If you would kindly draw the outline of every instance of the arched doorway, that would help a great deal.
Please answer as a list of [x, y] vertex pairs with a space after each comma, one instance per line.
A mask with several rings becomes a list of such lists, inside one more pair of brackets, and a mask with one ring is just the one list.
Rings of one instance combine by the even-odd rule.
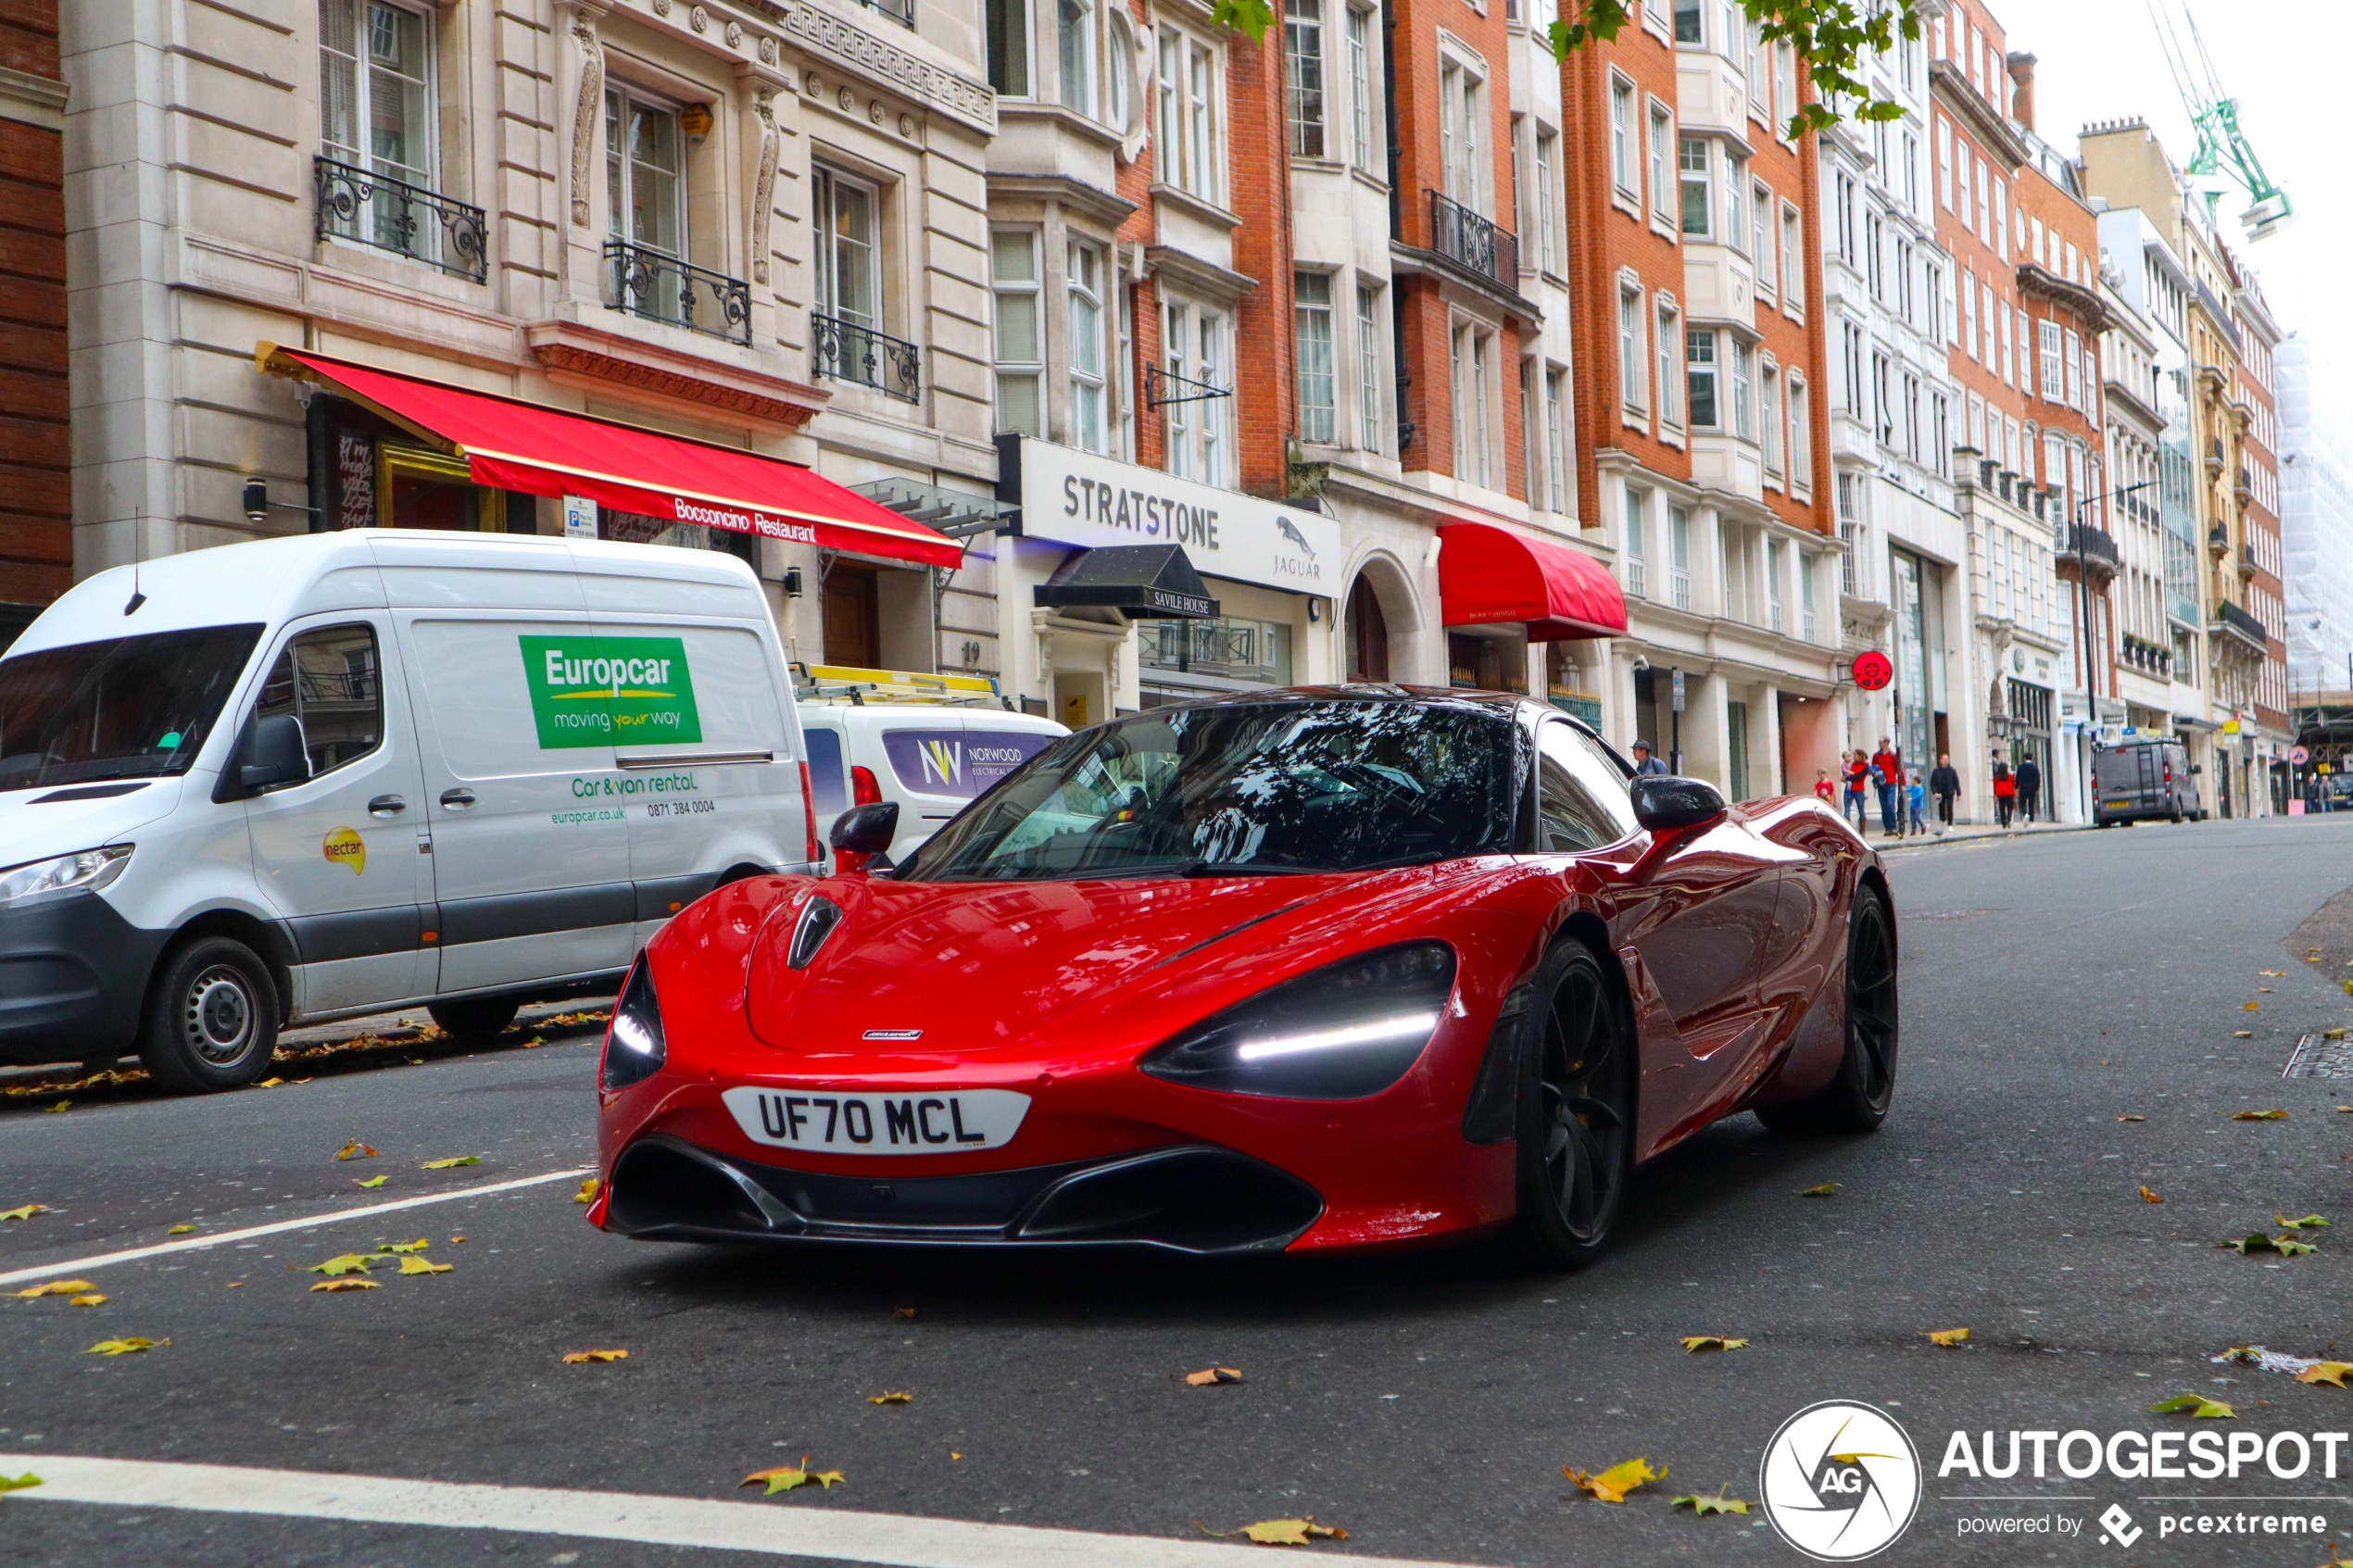
[[1368, 574], [1360, 572], [1348, 593], [1344, 622], [1344, 672], [1346, 681], [1387, 683], [1390, 680], [1389, 631], [1379, 600]]

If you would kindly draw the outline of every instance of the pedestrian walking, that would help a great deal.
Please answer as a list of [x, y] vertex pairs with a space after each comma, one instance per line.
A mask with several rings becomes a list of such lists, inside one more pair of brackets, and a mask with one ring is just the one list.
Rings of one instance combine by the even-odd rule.
[[1814, 788], [1815, 795], [1826, 804], [1836, 804], [1837, 790], [1827, 769], [1818, 769], [1818, 776]]
[[2020, 762], [2015, 775], [2019, 815], [2023, 824], [2031, 826], [2035, 822], [2041, 797], [2042, 778], [2038, 763], [2030, 756]]
[[2001, 827], [2007, 829], [2011, 824], [2018, 786], [2006, 761], [1996, 760], [1993, 768], [1993, 785], [1997, 821]]
[[1892, 746], [1889, 737], [1883, 736], [1880, 738], [1878, 752], [1869, 759], [1873, 778], [1877, 785], [1883, 831], [1890, 836], [1898, 836], [1901, 831], [1898, 797], [1904, 782], [1900, 756]]
[[1842, 815], [1851, 821], [1858, 834], [1867, 831], [1868, 819], [1865, 802], [1865, 789], [1869, 774], [1869, 766], [1866, 753], [1859, 748], [1843, 758], [1843, 765], [1845, 780], [1845, 794]]
[[1907, 836], [1926, 835], [1928, 830], [1926, 821], [1926, 789], [1918, 770], [1909, 771], [1906, 789], [1907, 806]]
[[1955, 801], [1960, 790], [1960, 777], [1952, 765], [1949, 753], [1940, 753], [1938, 765], [1930, 775], [1928, 787], [1936, 799], [1938, 819], [1937, 834], [1940, 837], [1955, 824]]
[[1632, 744], [1631, 748], [1635, 764], [1635, 772], [1639, 775], [1667, 775], [1669, 771], [1666, 763], [1654, 755], [1650, 742], [1638, 738]]

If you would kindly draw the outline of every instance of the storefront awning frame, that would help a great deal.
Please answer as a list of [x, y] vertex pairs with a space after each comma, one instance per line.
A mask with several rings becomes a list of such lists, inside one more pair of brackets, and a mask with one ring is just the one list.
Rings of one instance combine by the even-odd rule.
[[1441, 526], [1439, 564], [1442, 620], [1448, 627], [1524, 623], [1530, 642], [1552, 642], [1621, 636], [1628, 632], [1627, 608], [1621, 588], [1604, 563], [1581, 551], [1485, 523], [1460, 521]]

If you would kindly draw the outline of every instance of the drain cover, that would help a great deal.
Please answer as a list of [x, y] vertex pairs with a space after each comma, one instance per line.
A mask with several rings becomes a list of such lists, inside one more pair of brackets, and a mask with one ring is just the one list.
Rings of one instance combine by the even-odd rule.
[[2321, 1035], [2309, 1034], [2301, 1037], [2283, 1073], [2284, 1079], [2353, 1079], [2353, 1042], [2344, 1038], [2323, 1039]]

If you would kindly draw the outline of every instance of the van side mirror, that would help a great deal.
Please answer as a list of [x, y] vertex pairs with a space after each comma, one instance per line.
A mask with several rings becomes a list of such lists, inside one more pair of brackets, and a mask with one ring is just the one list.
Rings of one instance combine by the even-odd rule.
[[241, 793], [249, 795], [292, 783], [307, 781], [310, 776], [306, 737], [299, 717], [290, 714], [258, 717], [247, 724], [232, 757], [229, 774]]
[[1638, 775], [1629, 783], [1629, 794], [1636, 821], [1644, 829], [1656, 834], [1706, 823], [1725, 813], [1727, 801], [1712, 784], [1699, 779], [1665, 775]]
[[836, 853], [837, 869], [844, 873], [861, 871], [871, 858], [886, 853], [896, 836], [900, 808], [897, 802], [887, 801], [856, 807], [839, 815], [830, 831], [829, 841]]

